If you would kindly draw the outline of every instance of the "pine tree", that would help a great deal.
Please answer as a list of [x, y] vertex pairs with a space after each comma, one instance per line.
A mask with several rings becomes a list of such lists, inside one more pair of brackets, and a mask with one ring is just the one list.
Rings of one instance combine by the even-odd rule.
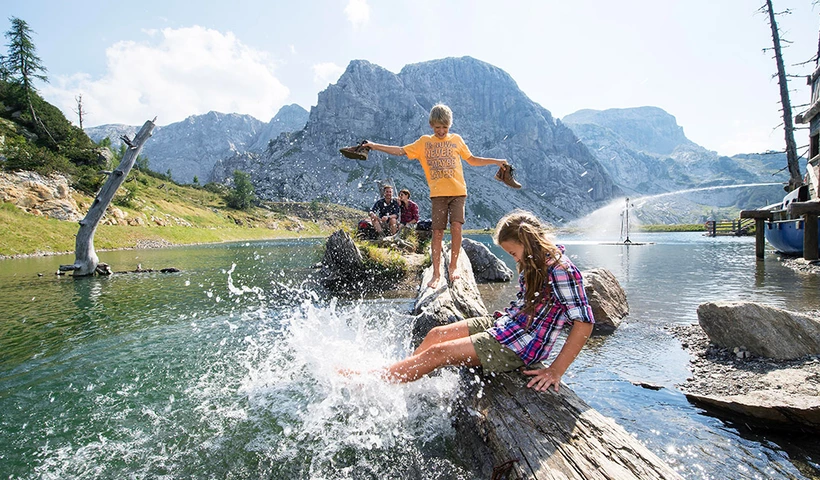
[[48, 82], [46, 75], [47, 70], [42, 64], [41, 60], [36, 53], [36, 48], [31, 38], [32, 31], [25, 21], [15, 17], [10, 17], [12, 28], [4, 34], [9, 41], [8, 48], [8, 54], [4, 59], [4, 66], [8, 71], [13, 81], [21, 86], [29, 98], [31, 92], [36, 90], [33, 84], [34, 79]]
[[226, 199], [229, 207], [241, 210], [248, 210], [256, 200], [256, 198], [250, 176], [248, 173], [237, 170], [234, 173], [234, 188], [228, 195]]
[[16, 17], [10, 17], [12, 28], [4, 34], [9, 41], [8, 48], [8, 53], [3, 60], [3, 66], [10, 81], [22, 88], [32, 118], [43, 130], [56, 145], [57, 143], [37, 116], [32, 101], [32, 94], [36, 89], [33, 84], [34, 80], [40, 80], [44, 82], [48, 82], [46, 75], [47, 70], [42, 64], [41, 60], [36, 53], [36, 48], [30, 36], [33, 32], [25, 21]]

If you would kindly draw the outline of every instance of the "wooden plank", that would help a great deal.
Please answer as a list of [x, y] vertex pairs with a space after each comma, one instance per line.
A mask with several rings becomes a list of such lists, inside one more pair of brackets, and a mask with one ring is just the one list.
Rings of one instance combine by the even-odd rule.
[[744, 210], [740, 212], [740, 218], [760, 219], [769, 220], [772, 218], [772, 210]]
[[788, 205], [788, 212], [792, 217], [796, 217], [808, 214], [816, 215], [820, 214], [820, 202], [816, 201], [811, 201], [807, 202], [794, 202]]

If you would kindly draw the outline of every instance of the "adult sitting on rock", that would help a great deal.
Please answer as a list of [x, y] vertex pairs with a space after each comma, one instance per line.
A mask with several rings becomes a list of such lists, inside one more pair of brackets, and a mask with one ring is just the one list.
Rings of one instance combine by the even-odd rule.
[[384, 185], [382, 189], [383, 198], [375, 202], [369, 214], [373, 226], [379, 236], [383, 235], [386, 227], [389, 231], [389, 235], [394, 235], [398, 230], [398, 220], [400, 213], [400, 206], [398, 201], [393, 198], [393, 188], [389, 185]]
[[401, 213], [400, 218], [400, 224], [402, 228], [408, 227], [414, 229], [419, 220], [419, 209], [417, 204], [410, 199], [412, 193], [407, 189], [402, 189], [399, 193], [399, 201]]

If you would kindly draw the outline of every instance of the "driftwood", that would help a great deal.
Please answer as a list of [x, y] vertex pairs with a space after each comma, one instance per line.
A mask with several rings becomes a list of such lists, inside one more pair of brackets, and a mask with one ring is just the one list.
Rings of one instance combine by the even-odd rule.
[[483, 378], [483, 386], [465, 376], [464, 384], [470, 389], [467, 398], [468, 406], [458, 421], [457, 428], [463, 435], [476, 434], [484, 443], [493, 461], [492, 467], [484, 465], [485, 469], [498, 476], [506, 471], [506, 478], [549, 479], [677, 479], [682, 478], [668, 465], [612, 420], [603, 416], [578, 397], [570, 388], [562, 384], [559, 392], [550, 391], [540, 393], [526, 387], [527, 378], [518, 372]]
[[96, 197], [85, 217], [79, 222], [80, 228], [76, 237], [75, 248], [75, 262], [71, 265], [60, 265], [59, 270], [63, 272], [72, 271], [74, 276], [85, 276], [92, 275], [96, 272], [106, 274], [105, 270], [99, 270], [100, 263], [93, 244], [94, 236], [97, 226], [118, 189], [122, 184], [133, 166], [142, 147], [147, 140], [151, 136], [154, 125], [153, 121], [147, 121], [140, 130], [133, 141], [123, 135], [122, 139], [128, 147], [118, 167], [112, 172]]
[[[573, 479], [681, 479], [673, 469], [622, 428], [590, 407], [565, 385], [561, 385], [560, 392], [536, 392], [526, 387], [527, 379], [520, 373], [481, 375], [480, 369], [462, 369], [462, 387], [466, 393], [456, 421], [460, 451], [482, 473], [482, 478]], [[432, 266], [426, 270], [422, 280], [422, 287], [416, 300], [414, 334], [423, 336], [433, 326], [487, 313], [474, 279], [467, 255], [460, 255], [458, 265], [459, 279], [449, 285], [444, 281], [436, 290], [424, 287], [432, 274]], [[442, 261], [449, 261], [449, 253], [443, 252]]]

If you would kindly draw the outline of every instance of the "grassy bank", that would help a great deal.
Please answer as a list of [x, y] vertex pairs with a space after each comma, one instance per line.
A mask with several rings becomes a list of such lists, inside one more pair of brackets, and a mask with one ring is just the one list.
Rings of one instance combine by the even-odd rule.
[[[265, 203], [246, 211], [227, 209], [222, 194], [204, 189], [178, 185], [135, 172], [134, 179], [128, 182], [120, 189], [113, 205], [125, 214], [119, 222], [104, 219], [97, 229], [94, 244], [97, 250], [128, 248], [149, 244], [168, 244], [177, 245], [280, 238], [324, 236], [341, 227], [351, 228], [364, 212], [332, 204], [310, 203]], [[0, 211], [0, 257], [23, 255], [73, 252], [79, 225], [72, 221], [60, 221], [30, 214], [9, 203], [1, 203]], [[74, 195], [83, 216], [94, 199], [79, 194]], [[139, 225], [127, 225], [136, 218], [141, 219]]]

